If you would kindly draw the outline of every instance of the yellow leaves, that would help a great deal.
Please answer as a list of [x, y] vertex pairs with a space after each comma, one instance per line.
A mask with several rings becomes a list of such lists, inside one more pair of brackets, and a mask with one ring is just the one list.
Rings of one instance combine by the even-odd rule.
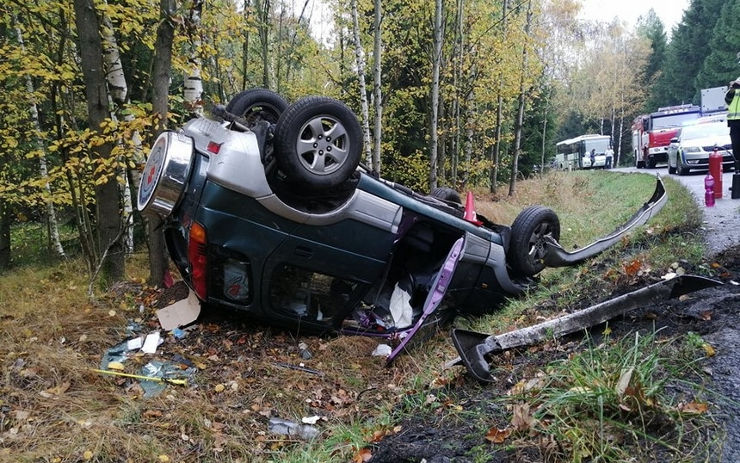
[[88, 461], [92, 459], [94, 455], [92, 451], [88, 450], [86, 450], [83, 454], [83, 459], [86, 461]]
[[717, 354], [715, 350], [711, 344], [705, 342], [702, 346], [707, 356], [708, 357], [712, 357]]

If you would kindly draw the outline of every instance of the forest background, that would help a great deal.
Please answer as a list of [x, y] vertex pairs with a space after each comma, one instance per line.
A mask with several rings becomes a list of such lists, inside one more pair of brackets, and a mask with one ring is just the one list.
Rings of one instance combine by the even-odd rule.
[[146, 241], [150, 255], [151, 283], [160, 284], [166, 263], [157, 223], [138, 216], [132, 203], [148, 148], [161, 130], [174, 128], [248, 88], [270, 88], [292, 101], [311, 94], [327, 95], [343, 101], [356, 112], [365, 132], [364, 161], [386, 178], [423, 192], [440, 185], [487, 188], [494, 197], [516, 194], [516, 180], [540, 172], [554, 154], [554, 142], [585, 133], [610, 134], [617, 164], [631, 164], [631, 123], [636, 115], [674, 104], [698, 102], [700, 89], [725, 85], [740, 74], [740, 0], [693, 0], [668, 38], [663, 24], [652, 9], [641, 17], [632, 31], [619, 21], [585, 21], [578, 19], [579, 2], [572, 0], [328, 0], [334, 29], [330, 39], [319, 42], [311, 34], [313, 1], [252, 0], [6, 0], [0, 8], [0, 271], [23, 262], [11, 241], [11, 229], [21, 234], [35, 224], [44, 237], [50, 259], [82, 254], [91, 281], [109, 283], [123, 278], [125, 254]]

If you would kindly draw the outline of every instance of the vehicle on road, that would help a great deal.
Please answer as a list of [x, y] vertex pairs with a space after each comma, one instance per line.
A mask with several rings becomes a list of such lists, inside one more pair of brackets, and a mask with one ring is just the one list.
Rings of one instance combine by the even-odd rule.
[[[557, 154], [554, 161], [554, 165], [557, 169], [564, 170], [571, 170], [597, 168], [605, 168], [607, 155], [611, 154], [610, 143], [611, 137], [607, 135], [590, 134], [586, 134], [556, 143], [556, 150]], [[590, 154], [594, 149], [595, 155], [592, 162]]]
[[714, 118], [706, 121], [700, 119], [693, 123], [680, 128], [676, 136], [671, 140], [668, 157], [668, 170], [670, 174], [686, 175], [692, 170], [708, 170], [710, 153], [716, 150], [722, 157], [723, 170], [728, 171], [734, 166], [734, 161], [728, 127], [726, 121]]
[[668, 149], [672, 138], [675, 138], [679, 128], [689, 121], [699, 118], [702, 114], [699, 106], [687, 104], [675, 106], [662, 107], [656, 112], [638, 116], [634, 121], [632, 127], [632, 144], [636, 168], [654, 168], [657, 164], [666, 162], [668, 158]]
[[536, 281], [534, 276], [546, 266], [573, 265], [604, 250], [661, 208], [667, 197], [659, 179], [653, 196], [633, 218], [613, 234], [582, 249], [569, 252], [559, 246], [560, 224], [555, 212], [542, 206], [530, 206], [521, 212], [511, 226], [499, 225], [475, 213], [471, 193], [462, 205], [458, 193], [448, 188], [436, 188], [427, 196], [377, 176], [359, 164], [363, 139], [357, 118], [343, 103], [324, 97], [305, 97], [289, 105], [279, 95], [260, 88], [240, 93], [225, 107], [214, 109], [215, 120], [201, 117], [189, 121], [178, 131], [163, 132], [155, 142], [144, 170], [138, 196], [138, 210], [161, 217], [169, 255], [187, 283], [201, 302], [248, 311], [268, 322], [309, 332], [344, 332], [392, 337], [406, 342], [422, 326], [440, 321], [453, 312], [480, 313], [492, 310], [504, 298], [523, 293]]

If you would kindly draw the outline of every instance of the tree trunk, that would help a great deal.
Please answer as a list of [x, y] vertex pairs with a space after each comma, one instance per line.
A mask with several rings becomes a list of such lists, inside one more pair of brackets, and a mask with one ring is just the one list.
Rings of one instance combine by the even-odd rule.
[[270, 0], [257, 0], [258, 14], [259, 21], [258, 30], [261, 47], [261, 56], [263, 67], [262, 85], [265, 89], [270, 87], [269, 70], [269, 41], [269, 26]]
[[[454, 117], [454, 136], [452, 140], [451, 159], [451, 175], [453, 184], [457, 183], [458, 177], [460, 145], [461, 120], [460, 99], [460, 85], [463, 49], [463, 28], [462, 24], [463, 20], [464, 0], [457, 0], [456, 9], [455, 35], [454, 56], [453, 81], [453, 87], [454, 91], [452, 116]], [[465, 184], [467, 179], [463, 178], [463, 184]]]
[[203, 87], [201, 73], [201, 62], [199, 54], [199, 50], [201, 45], [200, 30], [203, 2], [203, 0], [191, 0], [192, 2], [185, 23], [186, 30], [189, 37], [189, 45], [190, 49], [188, 58], [189, 72], [184, 81], [183, 90], [184, 106], [192, 118], [203, 116], [203, 99], [202, 101]]
[[245, 92], [247, 85], [248, 54], [249, 42], [249, 31], [250, 27], [249, 22], [250, 4], [250, 0], [244, 0], [243, 12], [244, 16], [244, 41], [242, 47], [242, 83], [241, 90]]
[[[30, 75], [26, 74], [25, 78], [26, 90], [30, 99], [29, 106], [29, 111], [35, 132], [33, 138], [35, 147], [39, 152], [39, 173], [44, 182], [44, 190], [46, 197], [46, 214], [49, 225], [49, 237], [55, 253], [60, 257], [65, 258], [66, 254], [61, 243], [55, 207], [52, 198], [51, 186], [48, 177], [48, 171], [46, 157], [46, 148], [41, 137], [41, 128], [39, 120], [38, 108], [35, 101], [33, 81]], [[25, 47], [20, 27], [16, 24], [16, 30], [18, 42], [21, 49], [25, 55]], [[16, 22], [15, 17], [12, 21]]]
[[[120, 51], [116, 40], [112, 23], [107, 14], [101, 12], [102, 34], [106, 80], [108, 85], [111, 113], [111, 119], [115, 121], [122, 115], [125, 122], [133, 122], [134, 116], [129, 112], [121, 113], [125, 105], [129, 103], [128, 88], [124, 73], [120, 56]], [[120, 188], [123, 199], [123, 222], [125, 227], [124, 246], [127, 253], [133, 252], [134, 245], [133, 224], [133, 210], [131, 188], [129, 181], [128, 168], [124, 167], [122, 171], [123, 183]], [[141, 146], [141, 139], [139, 134], [136, 130], [132, 135], [133, 153], [132, 157], [136, 165], [143, 164], [144, 157]], [[134, 179], [137, 186], [140, 176], [139, 171], [134, 169]], [[119, 146], [123, 146], [123, 140], [118, 139]]]
[[[175, 28], [172, 18], [176, 11], [176, 0], [160, 0], [160, 23], [158, 27], [154, 53], [153, 84], [152, 83], [153, 93], [152, 104], [154, 113], [159, 116], [158, 132], [167, 128], [168, 98], [172, 57], [172, 46]], [[149, 283], [153, 285], [161, 286], [167, 266], [163, 233], [161, 227], [162, 223], [159, 217], [149, 219], [147, 224], [150, 274]]]
[[[493, 165], [491, 169], [490, 182], [490, 189], [491, 193], [496, 193], [497, 189], [498, 173], [500, 161], [500, 151], [503, 117], [503, 98], [502, 94], [503, 88], [503, 73], [499, 73], [499, 77], [497, 93], [497, 103], [496, 124], [494, 144], [492, 151], [492, 157]], [[508, 0], [503, 0], [502, 5], [501, 31], [502, 37], [506, 38]]]
[[374, 46], [373, 50], [374, 66], [373, 78], [374, 80], [374, 122], [373, 141], [374, 145], [372, 157], [372, 169], [376, 172], [380, 174], [381, 170], [381, 151], [382, 129], [382, 114], [383, 110], [382, 91], [382, 45], [381, 41], [382, 37], [382, 9], [381, 0], [375, 0], [374, 5]]
[[[518, 171], [518, 161], [521, 149], [521, 141], [525, 101], [525, 79], [528, 60], [528, 44], [525, 38], [522, 53], [522, 62], [519, 91], [517, 121], [516, 119], [515, 136], [511, 174], [508, 196], [514, 196], [516, 185], [516, 178]], [[524, 36], [528, 39], [532, 17], [532, 0], [529, 0], [528, 3], [526, 21], [524, 32]]]
[[[77, 30], [80, 43], [80, 60], [85, 86], [89, 127], [102, 134], [101, 124], [108, 116], [108, 98], [103, 61], [103, 49], [100, 34], [100, 23], [92, 0], [74, 0]], [[106, 182], [95, 187], [95, 193], [97, 209], [97, 221], [101, 261], [99, 265], [106, 283], [120, 281], [124, 275], [124, 254], [121, 239], [122, 226], [120, 218], [120, 202], [119, 191], [116, 177], [112, 176]], [[105, 143], [92, 149], [94, 154], [103, 160], [110, 157], [112, 147], [110, 143]]]
[[10, 236], [11, 216], [8, 205], [4, 201], [0, 201], [0, 271], [8, 269], [11, 262], [11, 245]]
[[545, 98], [545, 104], [543, 114], [542, 142], [541, 149], [541, 161], [539, 174], [539, 178], [542, 178], [544, 174], [544, 168], [546, 152], [546, 139], [548, 118], [549, 105], [553, 86], [549, 86], [547, 94]]
[[465, 164], [463, 174], [463, 186], [466, 187], [469, 181], [472, 162], [474, 127], [474, 118], [473, 116], [475, 112], [474, 104], [474, 92], [472, 88], [474, 82], [471, 82], [471, 88], [466, 98], [466, 114], [467, 114], [465, 127], [465, 131], [464, 162]]
[[372, 154], [369, 123], [369, 113], [365, 77], [365, 62], [364, 51], [360, 39], [359, 24], [357, 6], [357, 0], [352, 0], [351, 5], [351, 11], [353, 23], [353, 36], [355, 48], [355, 53], [358, 81], [359, 79], [361, 109], [365, 157], [368, 165], [372, 167]]
[[433, 35], [433, 62], [431, 92], [430, 142], [429, 188], [430, 190], [437, 187], [437, 167], [438, 133], [437, 126], [438, 122], [439, 100], [439, 85], [441, 61], [441, 54], [443, 34], [442, 33], [442, 4], [443, 0], [435, 0], [435, 11]]

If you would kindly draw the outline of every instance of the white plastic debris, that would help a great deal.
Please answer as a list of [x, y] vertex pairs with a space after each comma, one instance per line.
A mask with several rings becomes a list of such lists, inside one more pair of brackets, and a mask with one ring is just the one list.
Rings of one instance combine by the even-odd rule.
[[143, 338], [144, 337], [140, 336], [126, 341], [126, 349], [129, 351], [134, 350], [141, 349], [143, 345]]
[[316, 438], [319, 434], [319, 430], [313, 426], [306, 424], [300, 424], [290, 421], [278, 418], [270, 418], [268, 429], [271, 433], [296, 437], [306, 440], [310, 440]]
[[156, 353], [157, 348], [160, 342], [160, 333], [158, 330], [147, 335], [142, 348], [141, 347], [142, 352], [152, 354]]
[[305, 424], [314, 425], [317, 423], [320, 418], [320, 416], [316, 415], [315, 416], [307, 417], [302, 417], [301, 421]]
[[394, 288], [393, 292], [390, 299], [390, 311], [394, 321], [395, 327], [398, 329], [406, 328], [412, 324], [413, 309], [410, 303], [411, 295], [403, 289], [397, 283]]
[[392, 352], [392, 348], [389, 345], [385, 344], [379, 344], [372, 353], [372, 356], [380, 356], [385, 357], [389, 356]]
[[156, 311], [161, 327], [167, 332], [184, 325], [190, 324], [198, 318], [201, 309], [200, 304], [194, 292], [190, 290], [187, 298], [176, 302], [162, 309]]

